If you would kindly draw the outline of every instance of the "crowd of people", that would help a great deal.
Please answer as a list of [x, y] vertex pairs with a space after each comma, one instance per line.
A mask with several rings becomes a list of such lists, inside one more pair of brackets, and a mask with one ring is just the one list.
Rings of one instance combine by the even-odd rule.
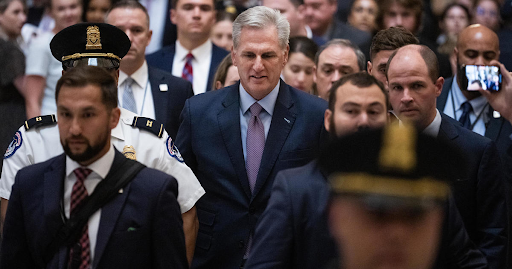
[[511, 49], [507, 46], [512, 37], [511, 0], [353, 0], [271, 0], [253, 1], [181, 0], [163, 1], [139, 0], [0, 0], [0, 113], [5, 114], [0, 134], [0, 149], [5, 150], [0, 179], [1, 236], [0, 268], [411, 268], [512, 268], [512, 199], [512, 74]]

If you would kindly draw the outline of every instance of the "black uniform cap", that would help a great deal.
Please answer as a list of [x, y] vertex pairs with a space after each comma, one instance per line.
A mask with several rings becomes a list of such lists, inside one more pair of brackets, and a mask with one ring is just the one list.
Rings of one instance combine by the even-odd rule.
[[344, 137], [335, 139], [322, 151], [318, 162], [323, 172], [328, 176], [333, 195], [351, 195], [361, 197], [370, 207], [386, 209], [390, 207], [403, 206], [423, 209], [433, 205], [445, 202], [450, 192], [450, 183], [466, 176], [465, 157], [453, 146], [436, 138], [421, 134], [414, 128], [409, 126], [400, 126], [393, 124], [384, 129], [363, 131]]
[[124, 32], [118, 28], [112, 25], [104, 23], [80, 23], [68, 27], [57, 33], [53, 38], [50, 44], [51, 51], [54, 57], [63, 63], [63, 69], [80, 65], [92, 65], [118, 69], [120, 61], [127, 53], [131, 46], [131, 42]]

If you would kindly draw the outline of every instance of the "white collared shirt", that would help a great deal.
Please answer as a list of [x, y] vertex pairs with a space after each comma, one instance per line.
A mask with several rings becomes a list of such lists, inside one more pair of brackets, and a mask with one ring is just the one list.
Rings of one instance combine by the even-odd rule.
[[[132, 89], [134, 96], [136, 104], [137, 110], [137, 114], [141, 116], [149, 118], [154, 119], [156, 118], [154, 102], [152, 94], [152, 89], [149, 80], [148, 67], [146, 61], [144, 61], [143, 65], [135, 72], [130, 76], [134, 81], [132, 84]], [[128, 75], [120, 70], [119, 75], [119, 83], [120, 87], [118, 87], [118, 102], [120, 107], [123, 107], [123, 96], [126, 85], [125, 84]]]
[[439, 111], [436, 108], [436, 115], [434, 119], [422, 132], [422, 133], [433, 137], [437, 137], [439, 133], [440, 128], [442, 119]]
[[[213, 45], [209, 38], [205, 43], [196, 48], [191, 51], [194, 57], [192, 61], [193, 75], [193, 90], [195, 95], [206, 92], [208, 82], [210, 68], [212, 55], [212, 51]], [[190, 52], [182, 46], [179, 41], [176, 41], [176, 48], [174, 57], [173, 62], [172, 74], [178, 77], [182, 77], [183, 70], [186, 62], [186, 55]]]
[[244, 158], [245, 159], [247, 155], [246, 150], [247, 130], [249, 121], [251, 116], [249, 109], [256, 101], [261, 105], [263, 109], [260, 113], [259, 117], [263, 124], [265, 133], [265, 139], [267, 138], [271, 123], [272, 117], [280, 86], [280, 80], [272, 91], [259, 101], [254, 99], [251, 95], [249, 95], [243, 87], [241, 83], [239, 87], [240, 103], [240, 116], [241, 134], [243, 150]]
[[[489, 120], [488, 113], [489, 106], [487, 105], [487, 101], [484, 96], [480, 96], [469, 101], [473, 109], [472, 110], [469, 115], [470, 117], [471, 124], [474, 125], [472, 131], [481, 135], [485, 137], [486, 128], [486, 124]], [[448, 95], [443, 113], [451, 117], [456, 120], [459, 120], [462, 114], [462, 110], [461, 105], [468, 100], [467, 99], [462, 92], [457, 83], [457, 76], [454, 76], [453, 79], [449, 94]], [[475, 122], [477, 119], [478, 115], [481, 115], [476, 123]]]
[[[111, 143], [110, 146], [109, 151], [100, 158], [85, 168], [92, 169], [92, 173], [83, 181], [89, 195], [91, 195], [100, 181], [106, 177], [113, 163], [115, 154], [114, 148]], [[70, 215], [70, 203], [73, 186], [77, 180], [77, 179], [73, 171], [82, 166], [67, 156], [66, 157], [66, 175], [64, 183], [64, 208], [66, 217], [69, 219]], [[88, 221], [88, 232], [90, 244], [90, 256], [91, 260], [90, 264], [92, 265], [94, 260], [94, 256], [101, 213], [101, 208], [91, 216]]]

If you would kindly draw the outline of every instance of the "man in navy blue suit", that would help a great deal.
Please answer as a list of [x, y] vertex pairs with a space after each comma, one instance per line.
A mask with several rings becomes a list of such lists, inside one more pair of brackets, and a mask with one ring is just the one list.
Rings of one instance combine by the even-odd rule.
[[112, 74], [99, 67], [87, 66], [74, 68], [63, 75], [56, 86], [56, 98], [60, 141], [65, 153], [47, 161], [24, 168], [18, 172], [13, 186], [5, 221], [0, 264], [2, 268], [188, 268], [180, 209], [176, 199], [178, 190], [177, 182], [174, 178], [162, 172], [145, 167], [123, 188], [115, 191], [114, 196], [89, 217], [83, 227], [77, 227], [77, 236], [68, 244], [57, 244], [54, 252], [48, 252], [62, 234], [58, 231], [85, 208], [93, 200], [83, 200], [105, 188], [104, 181], [117, 180], [109, 177], [127, 159], [111, 145], [111, 131], [118, 123], [121, 111], [117, 106], [117, 81]]
[[[106, 18], [107, 23], [111, 24], [123, 30], [131, 42], [131, 48], [121, 62], [120, 67], [118, 95], [119, 97], [119, 105], [141, 116], [154, 119], [164, 124], [165, 127], [172, 139], [175, 139], [179, 126], [179, 116], [184, 105], [186, 99], [194, 95], [190, 82], [178, 77], [173, 76], [169, 73], [147, 65], [145, 58], [145, 51], [151, 40], [152, 32], [149, 28], [149, 17], [147, 11], [138, 1], [128, 0], [116, 3], [109, 12]], [[127, 86], [131, 88], [134, 103], [128, 100]]]
[[[209, 38], [211, 30], [215, 22], [215, 0], [172, 0], [171, 17], [171, 21], [177, 26], [177, 40], [175, 44], [163, 48], [151, 54], [146, 57], [148, 64], [171, 73], [175, 76], [184, 77], [192, 83], [195, 94], [203, 93], [207, 91], [211, 90], [212, 81], [218, 65], [228, 53], [227, 51], [214, 45]], [[187, 75], [184, 71], [190, 65], [192, 76]]]
[[280, 78], [280, 73], [286, 62], [288, 51], [289, 24], [279, 12], [259, 5], [244, 12], [234, 22], [232, 59], [240, 74], [240, 82], [226, 88], [190, 98], [185, 105], [176, 143], [185, 161], [192, 169], [207, 192], [197, 204], [200, 225], [192, 268], [239, 268], [244, 262], [250, 251], [249, 245], [256, 222], [266, 206], [276, 174], [283, 169], [304, 165], [315, 157], [326, 137], [326, 132], [323, 126], [323, 117], [327, 104], [324, 100], [304, 93], [285, 84]]
[[506, 183], [503, 177], [501, 162], [495, 143], [489, 139], [481, 136], [463, 127], [458, 122], [439, 112], [436, 108], [436, 99], [441, 93], [444, 80], [439, 74], [437, 58], [434, 53], [426, 46], [414, 45], [408, 45], [397, 50], [389, 57], [386, 73], [391, 104], [399, 120], [412, 122], [425, 133], [449, 141], [461, 149], [468, 158], [468, 167], [467, 176], [458, 180], [453, 187], [454, 198], [464, 221], [465, 226], [471, 239], [487, 258], [490, 268], [505, 268], [507, 237], [507, 227], [505, 195]]
[[[466, 90], [467, 85], [463, 85], [462, 77], [465, 75], [462, 69], [463, 65], [491, 65], [491, 60], [498, 60], [500, 55], [499, 44], [499, 39], [495, 32], [488, 28], [482, 25], [471, 25], [466, 28], [460, 33], [454, 53], [457, 58], [457, 66], [458, 72], [454, 77], [447, 79], [444, 84], [442, 93], [437, 99], [437, 110], [459, 121], [463, 113], [462, 105], [466, 102], [470, 103], [472, 107], [469, 113], [470, 123], [469, 129], [481, 135], [489, 138], [495, 142], [509, 174], [512, 174], [512, 166], [506, 164], [512, 162], [512, 158], [508, 155], [506, 151], [512, 144], [509, 137], [512, 133], [512, 125], [499, 115], [499, 113], [495, 113], [493, 107], [489, 106], [485, 98], [478, 92]], [[492, 79], [487, 79], [488, 82], [492, 82]]]

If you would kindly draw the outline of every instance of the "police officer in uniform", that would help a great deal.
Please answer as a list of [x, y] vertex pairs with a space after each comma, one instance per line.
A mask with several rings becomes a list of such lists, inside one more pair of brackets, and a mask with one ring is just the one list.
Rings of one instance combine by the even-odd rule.
[[[175, 177], [179, 185], [177, 199], [180, 205], [187, 247], [187, 256], [190, 262], [194, 251], [198, 225], [195, 204], [205, 192], [190, 168], [184, 162], [173, 141], [165, 131], [163, 125], [152, 119], [140, 117], [129, 111], [121, 108], [121, 116], [118, 125], [111, 131], [112, 137], [111, 143], [128, 158], [136, 160], [149, 167], [163, 171]], [[129, 40], [123, 31], [109, 24], [97, 23], [81, 23], [69, 27], [56, 34], [50, 45], [54, 57], [62, 62], [63, 72], [77, 66], [86, 65], [99, 66], [111, 71], [114, 76], [118, 79], [120, 59], [129, 51], [131, 45]], [[2, 173], [0, 179], [1, 219], [2, 227], [11, 190], [17, 171], [24, 167], [47, 160], [63, 153], [59, 140], [59, 133], [55, 115], [47, 115], [33, 118], [26, 121], [15, 134], [4, 156]]]

